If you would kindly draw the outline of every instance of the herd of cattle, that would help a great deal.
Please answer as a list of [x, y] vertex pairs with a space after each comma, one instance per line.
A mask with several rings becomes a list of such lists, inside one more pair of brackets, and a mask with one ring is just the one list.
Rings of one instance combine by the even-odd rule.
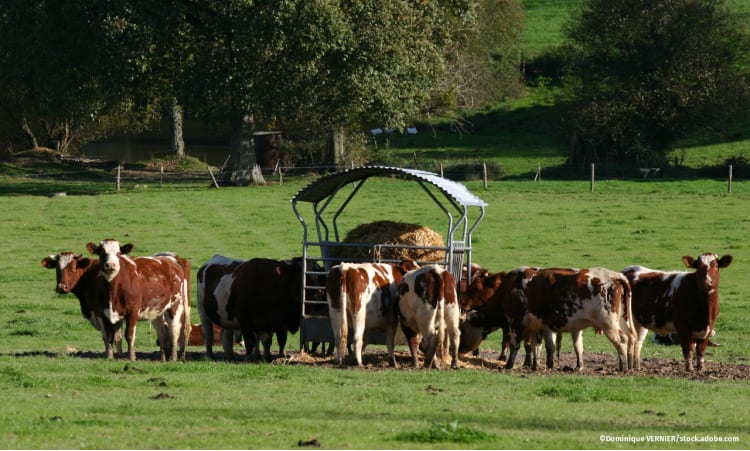
[[[555, 349], [565, 331], [572, 335], [579, 370], [583, 367], [582, 331], [590, 326], [608, 338], [617, 351], [620, 371], [640, 369], [640, 350], [649, 330], [661, 335], [675, 334], [682, 349], [687, 371], [702, 369], [705, 349], [715, 331], [714, 326], [718, 313], [719, 269], [730, 265], [733, 257], [704, 253], [696, 259], [686, 256], [681, 260], [694, 271], [660, 271], [633, 265], [618, 273], [604, 268], [568, 269], [519, 267], [508, 272], [491, 273], [479, 267], [465, 268], [458, 284], [451, 273], [435, 263], [422, 266], [411, 260], [395, 263], [342, 263], [321, 274], [307, 284], [324, 286], [338, 364], [342, 365], [351, 343], [356, 363], [361, 366], [367, 331], [378, 330], [384, 333], [390, 365], [397, 366], [394, 354], [395, 335], [399, 326], [406, 337], [415, 367], [422, 352], [425, 367], [459, 366], [459, 354], [475, 351], [488, 334], [501, 329], [506, 368], [512, 368], [520, 345], [526, 346], [526, 364], [536, 369], [541, 343], [547, 347], [546, 365], [553, 368]], [[150, 320], [156, 332], [162, 360], [184, 359], [191, 332], [190, 262], [170, 252], [138, 257], [128, 255], [134, 246], [109, 239], [87, 245], [87, 250], [99, 258], [88, 258], [73, 252], [64, 252], [41, 259], [44, 267], [56, 270], [57, 293], [73, 293], [79, 300], [82, 315], [102, 334], [106, 358], [114, 358], [113, 346], [122, 355], [122, 327], [124, 322], [129, 360], [135, 360], [135, 333], [137, 320]], [[197, 303], [206, 353], [212, 359], [215, 327], [219, 327], [225, 358], [232, 358], [236, 332], [242, 332], [249, 360], [259, 359], [262, 343], [264, 360], [271, 360], [271, 339], [275, 334], [282, 357], [288, 335], [300, 329], [304, 259], [298, 258], [282, 261], [260, 258], [238, 260], [216, 255], [197, 270]]]

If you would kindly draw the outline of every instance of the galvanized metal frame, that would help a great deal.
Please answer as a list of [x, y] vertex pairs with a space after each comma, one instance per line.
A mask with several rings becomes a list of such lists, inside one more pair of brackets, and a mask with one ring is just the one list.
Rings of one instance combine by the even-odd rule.
[[[329, 341], [333, 338], [328, 317], [308, 312], [307, 308], [316, 308], [318, 313], [326, 307], [325, 298], [319, 299], [326, 287], [308, 283], [310, 276], [325, 276], [334, 260], [326, 255], [331, 246], [357, 246], [362, 244], [348, 244], [340, 242], [338, 219], [368, 179], [372, 177], [398, 177], [406, 181], [416, 181], [447, 217], [447, 243], [445, 247], [397, 246], [371, 242], [374, 254], [380, 249], [389, 247], [431, 249], [443, 249], [446, 253], [444, 264], [460, 284], [464, 263], [470, 267], [472, 258], [472, 235], [484, 217], [487, 203], [473, 194], [463, 185], [430, 172], [411, 169], [385, 166], [362, 166], [323, 176], [300, 190], [291, 199], [293, 211], [303, 227], [303, 268], [302, 305], [300, 335], [301, 349], [306, 349], [309, 341]], [[310, 202], [313, 208], [317, 241], [310, 241], [308, 225], [297, 207], [297, 202]], [[330, 218], [330, 225], [323, 216], [341, 189], [351, 184], [356, 186]], [[323, 261], [323, 271], [308, 268], [309, 261]], [[470, 223], [469, 207], [476, 207], [479, 211], [477, 217]], [[320, 256], [310, 257], [308, 251], [310, 247], [320, 247]], [[436, 190], [444, 195], [445, 201], [436, 196]]]

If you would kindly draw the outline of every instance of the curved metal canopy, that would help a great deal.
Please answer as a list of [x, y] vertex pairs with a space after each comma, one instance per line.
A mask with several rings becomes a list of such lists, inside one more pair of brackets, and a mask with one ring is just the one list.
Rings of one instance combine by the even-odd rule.
[[399, 176], [406, 179], [428, 182], [436, 187], [446, 195], [462, 206], [471, 206], [486, 207], [487, 203], [470, 192], [464, 185], [444, 178], [434, 173], [420, 170], [383, 166], [363, 166], [342, 171], [324, 176], [311, 183], [296, 193], [292, 200], [294, 202], [299, 201], [316, 203], [324, 199], [345, 185], [375, 176]]

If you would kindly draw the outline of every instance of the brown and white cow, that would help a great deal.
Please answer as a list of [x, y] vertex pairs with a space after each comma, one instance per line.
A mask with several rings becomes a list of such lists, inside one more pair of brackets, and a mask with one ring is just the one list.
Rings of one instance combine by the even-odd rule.
[[263, 258], [255, 258], [247, 261], [234, 259], [219, 255], [215, 255], [198, 270], [198, 307], [203, 329], [207, 356], [214, 358], [212, 348], [214, 323], [222, 327], [222, 341], [226, 358], [232, 358], [232, 330], [237, 329], [242, 331], [249, 360], [255, 360], [259, 353], [259, 341], [264, 344], [264, 360], [272, 360], [270, 349], [272, 334], [276, 334], [280, 352], [283, 357], [288, 332], [294, 333], [299, 329], [300, 321], [302, 286], [302, 258], [281, 261]]
[[641, 266], [629, 266], [622, 271], [631, 283], [633, 295], [632, 308], [635, 317], [639, 340], [636, 349], [636, 360], [640, 362], [640, 351], [649, 329], [659, 334], [677, 333], [683, 353], [687, 371], [693, 371], [693, 358], [695, 353], [697, 369], [702, 369], [704, 361], [704, 352], [714, 331], [715, 322], [719, 313], [719, 269], [728, 267], [733, 259], [731, 255], [719, 257], [712, 253], [702, 253], [695, 259], [690, 256], [683, 256], [682, 261], [689, 268], [693, 268], [695, 272], [677, 271], [667, 272], [649, 269]]
[[450, 272], [437, 265], [430, 265], [407, 272], [403, 277], [398, 287], [398, 301], [397, 308], [400, 324], [408, 342], [415, 368], [418, 364], [419, 334], [425, 342], [424, 368], [436, 366], [434, 357], [438, 348], [442, 349], [441, 363], [445, 364], [447, 355], [450, 355], [452, 368], [458, 368], [458, 349], [460, 338], [459, 322], [460, 308], [458, 304], [455, 279]]
[[413, 260], [407, 260], [400, 264], [378, 263], [342, 263], [331, 268], [326, 279], [326, 292], [331, 322], [335, 340], [337, 364], [343, 365], [344, 354], [347, 348], [350, 323], [353, 330], [354, 353], [358, 366], [362, 366], [362, 352], [364, 335], [367, 330], [374, 329], [384, 331], [390, 366], [397, 366], [394, 353], [394, 346], [397, 323], [397, 287], [406, 271], [419, 267]]
[[108, 358], [114, 358], [113, 343], [117, 348], [118, 355], [122, 355], [122, 341], [121, 324], [112, 324], [103, 314], [103, 307], [107, 302], [107, 291], [99, 277], [99, 262], [69, 251], [54, 255], [50, 255], [40, 261], [46, 269], [56, 269], [56, 292], [62, 294], [73, 293], [79, 301], [82, 316], [90, 322], [95, 329], [101, 332], [105, 347], [104, 355]]
[[[507, 369], [512, 368], [521, 342], [529, 338], [537, 340], [540, 334], [550, 337], [549, 332], [571, 332], [574, 339], [579, 370], [583, 367], [581, 331], [588, 327], [594, 327], [602, 331], [617, 349], [619, 361], [619, 369], [623, 371], [633, 367], [636, 333], [631, 312], [631, 290], [627, 279], [620, 273], [603, 268], [577, 269], [544, 269], [521, 267], [507, 273], [492, 298], [482, 306], [470, 313], [469, 321], [473, 327], [502, 327], [505, 321], [511, 345], [511, 352], [506, 364]], [[552, 368], [554, 361], [554, 340], [547, 339], [547, 366]], [[537, 361], [536, 355], [533, 362], [534, 369]], [[535, 345], [534, 354], [538, 352]]]
[[188, 261], [170, 253], [158, 254], [146, 257], [131, 257], [127, 255], [134, 247], [129, 243], [121, 246], [118, 240], [106, 239], [97, 244], [89, 242], [86, 247], [91, 253], [99, 256], [99, 272], [108, 293], [107, 302], [103, 309], [103, 314], [113, 325], [125, 320], [126, 326], [125, 336], [128, 346], [128, 358], [135, 361], [135, 334], [137, 320], [150, 320], [157, 331], [162, 360], [178, 360], [178, 343], [180, 348], [180, 359], [185, 359], [186, 346], [190, 333], [190, 302], [189, 295], [190, 265]]

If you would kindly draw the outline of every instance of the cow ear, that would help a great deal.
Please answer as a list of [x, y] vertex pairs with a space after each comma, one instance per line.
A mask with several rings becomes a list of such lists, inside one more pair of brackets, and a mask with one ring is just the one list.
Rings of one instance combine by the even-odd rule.
[[98, 246], [95, 244], [91, 242], [87, 243], [86, 247], [89, 252], [93, 254], [97, 254], [97, 250]]
[[695, 260], [690, 256], [683, 256], [682, 259], [683, 263], [687, 266], [686, 267], [694, 268], [694, 267], [696, 260]]
[[42, 266], [48, 269], [52, 269], [56, 268], [56, 264], [57, 260], [54, 256], [50, 256], [43, 258], [41, 261]]
[[78, 257], [80, 258], [76, 258], [78, 267], [81, 268], [87, 268], [91, 264], [91, 260], [88, 258], [84, 258]]
[[719, 268], [723, 268], [727, 267], [732, 263], [733, 259], [734, 258], [730, 255], [723, 255], [718, 262], [719, 266]]
[[120, 253], [123, 254], [127, 254], [131, 252], [134, 246], [132, 243], [128, 243], [126, 244], [121, 246], [120, 249]]

